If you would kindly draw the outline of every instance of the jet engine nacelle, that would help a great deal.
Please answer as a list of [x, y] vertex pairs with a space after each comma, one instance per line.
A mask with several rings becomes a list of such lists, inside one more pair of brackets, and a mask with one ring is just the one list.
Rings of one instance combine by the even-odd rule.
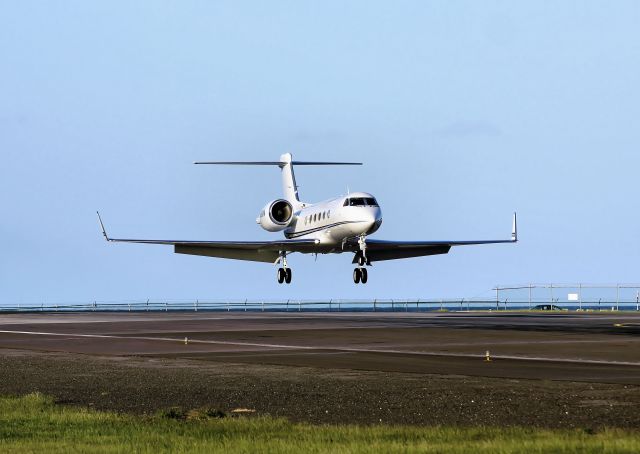
[[262, 210], [256, 221], [262, 228], [270, 232], [275, 232], [283, 230], [291, 224], [293, 220], [293, 207], [291, 203], [283, 199], [278, 199], [268, 203]]

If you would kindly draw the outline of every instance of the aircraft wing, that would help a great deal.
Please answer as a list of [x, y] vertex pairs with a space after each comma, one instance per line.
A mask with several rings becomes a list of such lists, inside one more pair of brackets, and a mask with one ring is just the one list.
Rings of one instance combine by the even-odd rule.
[[275, 263], [279, 257], [280, 251], [309, 253], [315, 252], [318, 242], [312, 239], [269, 241], [188, 241], [110, 238], [107, 233], [98, 212], [98, 216], [104, 237], [108, 242], [119, 242], [149, 244], [172, 245], [175, 253], [233, 259], [242, 260]]
[[[378, 261], [398, 259], [443, 254], [447, 254], [452, 246], [477, 245], [486, 244], [509, 243], [517, 242], [517, 230], [516, 215], [514, 212], [511, 239], [505, 240], [480, 240], [458, 241], [393, 241], [370, 239], [366, 239], [366, 255], [367, 259], [373, 262]], [[357, 243], [352, 243], [352, 248], [358, 248]], [[354, 257], [353, 263], [357, 263], [357, 257]]]

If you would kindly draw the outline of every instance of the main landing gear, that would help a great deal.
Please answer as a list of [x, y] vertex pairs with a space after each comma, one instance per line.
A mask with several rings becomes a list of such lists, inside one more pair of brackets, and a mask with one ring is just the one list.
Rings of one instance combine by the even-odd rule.
[[284, 268], [280, 267], [282, 268], [278, 268], [277, 277], [278, 283], [281, 284], [284, 282], [289, 285], [291, 282], [292, 277], [292, 273], [290, 268]]
[[358, 284], [359, 283], [366, 284], [368, 279], [368, 273], [366, 268], [355, 268], [353, 273], [353, 277], [354, 283]]
[[292, 273], [291, 269], [287, 267], [286, 252], [281, 252], [280, 255], [280, 260], [279, 260], [283, 267], [278, 268], [277, 275], [277, 279], [279, 284], [285, 283], [290, 285], [292, 278]]

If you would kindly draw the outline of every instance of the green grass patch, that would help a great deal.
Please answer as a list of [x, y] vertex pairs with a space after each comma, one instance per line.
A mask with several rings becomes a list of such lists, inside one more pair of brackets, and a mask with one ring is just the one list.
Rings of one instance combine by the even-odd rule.
[[208, 408], [188, 411], [172, 409], [147, 417], [101, 412], [79, 408], [55, 405], [52, 399], [40, 394], [31, 394], [26, 396], [0, 398], [0, 452], [95, 452], [116, 453], [201, 452], [268, 453], [333, 452], [348, 453], [393, 452], [502, 453], [528, 452], [587, 453], [640, 453], [640, 433], [635, 431], [605, 430], [597, 432], [581, 430], [541, 430], [526, 428], [460, 428], [446, 427], [366, 426], [346, 425], [342, 426], [297, 424], [281, 419], [258, 417], [229, 417], [217, 410]]

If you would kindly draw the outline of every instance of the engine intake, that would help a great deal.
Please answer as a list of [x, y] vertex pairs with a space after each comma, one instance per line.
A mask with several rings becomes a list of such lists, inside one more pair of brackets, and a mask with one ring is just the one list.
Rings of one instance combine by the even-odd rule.
[[283, 230], [293, 222], [293, 207], [290, 202], [283, 199], [278, 199], [268, 203], [261, 212], [256, 222], [264, 229], [271, 232]]
[[292, 205], [288, 201], [284, 200], [279, 200], [271, 204], [269, 212], [272, 221], [278, 224], [285, 225], [289, 223], [292, 217], [293, 211]]

